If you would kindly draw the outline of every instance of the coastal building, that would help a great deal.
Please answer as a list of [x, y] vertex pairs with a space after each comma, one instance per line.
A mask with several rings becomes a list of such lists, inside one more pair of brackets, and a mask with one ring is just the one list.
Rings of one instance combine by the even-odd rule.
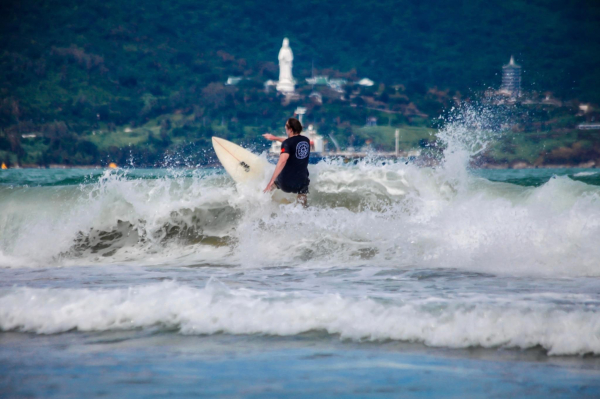
[[319, 105], [321, 105], [323, 102], [322, 95], [318, 92], [314, 91], [310, 93], [309, 98], [311, 100], [315, 103]]
[[243, 78], [244, 77], [239, 77], [229, 76], [225, 84], [226, 85], [234, 86], [238, 84]]
[[295, 111], [294, 110], [294, 115], [298, 117], [299, 122], [303, 125], [303, 117], [306, 113], [307, 109], [304, 107], [297, 107]]
[[600, 123], [582, 123], [584, 124], [580, 124], [576, 127], [580, 130], [600, 130]]
[[325, 142], [323, 136], [319, 135], [316, 130], [312, 124], [310, 124], [305, 132], [301, 133], [308, 137], [310, 141], [311, 152], [320, 153], [324, 152]]
[[555, 106], [560, 107], [562, 106], [562, 101], [561, 101], [553, 96], [551, 92], [546, 92], [544, 98], [541, 102], [542, 104]]
[[[307, 137], [308, 137], [310, 141], [310, 148], [312, 153], [323, 153], [325, 150], [325, 146], [326, 142], [323, 136], [319, 135], [317, 131], [311, 123], [307, 129], [300, 134]], [[281, 152], [281, 142], [277, 141], [273, 141], [271, 144], [270, 153], [279, 155]]]
[[343, 93], [343, 86], [347, 84], [347, 81], [344, 79], [329, 79], [328, 84], [329, 87], [335, 91], [339, 93]]
[[[323, 137], [317, 133], [317, 131], [311, 123], [306, 130], [305, 128], [301, 134], [302, 135], [308, 137], [310, 141], [310, 146], [311, 152], [317, 153], [321, 153], [325, 151], [326, 142]], [[281, 142], [273, 141], [271, 144], [270, 152], [273, 154], [280, 154], [281, 150]], [[307, 110], [303, 107], [297, 107], [294, 113], [302, 124], [302, 120]]]
[[500, 94], [508, 95], [512, 98], [516, 98], [521, 96], [521, 66], [515, 63], [513, 56], [512, 55], [508, 64], [503, 66], [502, 80], [502, 84], [499, 91]]
[[327, 85], [329, 81], [329, 78], [326, 76], [313, 76], [313, 77], [305, 79], [308, 84], [315, 85]]
[[282, 143], [278, 141], [272, 141], [271, 144], [270, 153], [275, 154], [280, 154], [281, 152], [281, 145]]
[[272, 80], [268, 80], [264, 83], [264, 87], [265, 93], [269, 93], [269, 88], [272, 87], [276, 87], [277, 83], [277, 82]]
[[374, 82], [368, 78], [363, 78], [357, 83], [362, 86], [369, 87], [374, 85]]
[[590, 104], [589, 103], [587, 104], [581, 103], [583, 104], [579, 104], [579, 111], [577, 115], [578, 116], [582, 116], [592, 111], [592, 108]]

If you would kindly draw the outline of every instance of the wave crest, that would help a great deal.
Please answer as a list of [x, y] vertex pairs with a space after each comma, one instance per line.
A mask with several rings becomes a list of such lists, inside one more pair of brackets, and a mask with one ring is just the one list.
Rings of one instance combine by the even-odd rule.
[[393, 340], [420, 342], [430, 345], [458, 348], [483, 347], [529, 348], [541, 345], [551, 355], [600, 354], [600, 342], [597, 338], [600, 317], [596, 311], [582, 309], [577, 310], [527, 302], [494, 303], [463, 300], [453, 301], [431, 298], [419, 301], [392, 303], [374, 298], [348, 298], [338, 294], [303, 296], [299, 294], [270, 293], [243, 289], [231, 290], [212, 280], [204, 290], [170, 282], [124, 289], [95, 290], [81, 289], [49, 289], [15, 288], [3, 291], [0, 297], [0, 330], [5, 331], [15, 330], [45, 334], [51, 334], [69, 331], [100, 331], [130, 329], [154, 329], [173, 330], [192, 335], [221, 333], [236, 334], [294, 335], [312, 331], [322, 331], [338, 335], [343, 339], [380, 341]]
[[600, 228], [600, 189], [566, 177], [553, 178], [539, 187], [525, 187], [487, 180], [470, 174], [458, 184], [446, 178], [448, 170], [421, 168], [409, 164], [362, 160], [354, 166], [332, 161], [311, 166], [310, 208], [305, 210], [293, 204], [283, 205], [262, 194], [261, 187], [235, 187], [227, 177], [216, 171], [156, 179], [132, 179], [117, 173], [107, 173], [95, 184], [65, 187], [16, 188], [1, 197], [4, 212], [0, 220], [0, 228], [5, 238], [0, 245], [0, 261], [6, 266], [133, 261], [142, 260], [149, 253], [162, 262], [181, 261], [183, 254], [188, 254], [197, 262], [206, 261], [198, 258], [208, 248], [228, 248], [224, 258], [210, 257], [210, 261], [250, 266], [256, 264], [295, 264], [313, 261], [362, 263], [366, 259], [385, 265], [458, 268], [493, 273], [517, 273], [551, 275], [600, 275], [600, 249], [596, 244]]

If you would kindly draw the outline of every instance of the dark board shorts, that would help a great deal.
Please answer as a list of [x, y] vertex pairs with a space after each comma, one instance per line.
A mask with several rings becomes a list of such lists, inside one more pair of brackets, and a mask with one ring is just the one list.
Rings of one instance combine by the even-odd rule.
[[309, 187], [310, 179], [307, 179], [305, 184], [296, 187], [294, 186], [289, 186], [279, 180], [279, 175], [275, 182], [274, 182], [277, 187], [278, 188], [287, 193], [308, 194], [309, 194]]

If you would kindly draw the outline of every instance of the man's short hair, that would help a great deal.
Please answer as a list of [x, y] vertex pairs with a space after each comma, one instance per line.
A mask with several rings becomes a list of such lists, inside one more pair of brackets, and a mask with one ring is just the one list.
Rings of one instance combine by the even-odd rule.
[[301, 124], [298, 119], [294, 118], [289, 118], [287, 122], [287, 124], [291, 130], [292, 130], [295, 135], [299, 134], [302, 132], [303, 128]]

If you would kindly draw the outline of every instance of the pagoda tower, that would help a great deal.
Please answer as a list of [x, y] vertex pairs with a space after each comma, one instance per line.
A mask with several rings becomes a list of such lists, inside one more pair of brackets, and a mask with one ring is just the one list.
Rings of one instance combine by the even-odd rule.
[[508, 64], [503, 66], [502, 83], [500, 89], [500, 93], [508, 95], [512, 98], [516, 98], [521, 96], [521, 66], [515, 63], [513, 55], [512, 55]]

